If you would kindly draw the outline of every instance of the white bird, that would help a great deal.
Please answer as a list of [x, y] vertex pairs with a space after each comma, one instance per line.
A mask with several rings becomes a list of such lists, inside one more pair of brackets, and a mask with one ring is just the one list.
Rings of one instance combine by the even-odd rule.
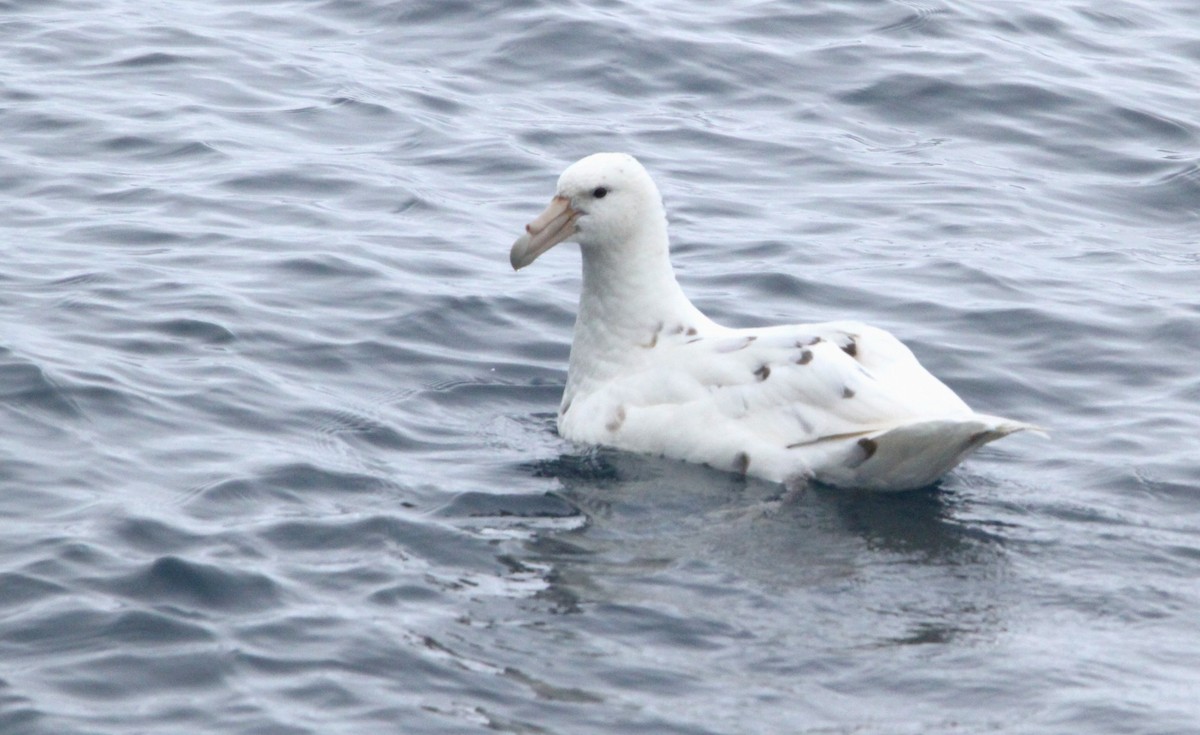
[[571, 346], [567, 382], [558, 414], [558, 433], [569, 440], [708, 464], [712, 467], [800, 487], [813, 480], [836, 486], [892, 491], [926, 487], [980, 446], [1031, 425], [973, 412], [962, 399], [920, 365], [909, 349], [888, 332], [852, 321], [742, 329], [725, 328], [706, 317], [684, 295], [670, 263], [666, 215], [657, 187], [641, 164], [627, 153], [597, 153], [572, 164], [559, 177], [556, 196], [511, 247], [510, 264], [519, 271], [559, 242], [574, 241], [582, 248], [582, 292]]

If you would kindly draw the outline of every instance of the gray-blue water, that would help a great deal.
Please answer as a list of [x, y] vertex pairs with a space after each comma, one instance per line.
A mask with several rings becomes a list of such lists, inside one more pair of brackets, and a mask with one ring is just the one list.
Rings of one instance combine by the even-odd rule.
[[[910, 2], [838, 0], [807, 2], [321, 0], [0, 0], [0, 732], [9, 734], [282, 733], [1195, 733], [1200, 716], [1200, 118], [1200, 33], [1193, 2]], [[508, 245], [551, 196], [560, 169], [587, 153], [615, 148], [641, 157], [666, 195], [680, 280], [701, 309], [734, 326], [854, 317], [890, 329], [976, 408], [1046, 426], [1052, 438], [1015, 437], [987, 447], [933, 489], [889, 497], [818, 490], [776, 508], [777, 488], [699, 467], [568, 445], [553, 431], [579, 283], [577, 251], [564, 245], [517, 275], [507, 266]]]

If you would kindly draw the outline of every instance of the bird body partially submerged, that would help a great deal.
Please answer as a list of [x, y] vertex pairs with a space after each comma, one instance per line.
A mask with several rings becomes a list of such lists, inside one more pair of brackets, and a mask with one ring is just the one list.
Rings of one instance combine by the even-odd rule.
[[904, 345], [885, 331], [852, 321], [731, 330], [705, 317], [682, 293], [670, 264], [666, 220], [658, 190], [642, 166], [631, 155], [604, 153], [582, 159], [562, 173], [553, 202], [514, 244], [510, 256], [514, 268], [523, 268], [559, 241], [578, 241], [583, 255], [583, 285], [572, 344], [567, 384], [558, 416], [559, 432], [567, 439], [696, 462], [791, 485], [814, 480], [833, 485], [881, 490], [901, 490], [927, 486], [980, 446], [1030, 425], [973, 412], [955, 393], [925, 370]]

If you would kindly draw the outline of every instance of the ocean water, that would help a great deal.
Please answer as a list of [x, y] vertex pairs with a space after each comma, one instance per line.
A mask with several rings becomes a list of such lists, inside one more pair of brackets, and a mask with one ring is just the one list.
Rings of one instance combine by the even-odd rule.
[[[1195, 733], [1200, 635], [1200, 30], [1189, 2], [798, 2], [342, 0], [0, 0], [0, 732], [7, 734], [300, 733]], [[554, 433], [579, 282], [578, 252], [564, 245], [516, 275], [506, 261], [509, 244], [548, 199], [562, 167], [593, 150], [629, 150], [647, 165], [665, 194], [680, 280], [697, 305], [736, 327], [853, 317], [891, 330], [976, 408], [1042, 425], [1050, 437], [1016, 436], [985, 448], [932, 489], [889, 496], [816, 489], [780, 507], [777, 487], [694, 466], [571, 445]]]

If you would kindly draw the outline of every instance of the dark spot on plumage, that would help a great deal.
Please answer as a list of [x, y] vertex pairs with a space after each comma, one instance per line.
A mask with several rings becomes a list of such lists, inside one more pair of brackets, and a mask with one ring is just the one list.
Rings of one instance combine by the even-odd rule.
[[851, 335], [847, 344], [840, 347], [847, 354], [853, 357], [856, 357], [858, 352], [857, 343], [855, 337]]
[[856, 469], [869, 460], [876, 452], [878, 448], [878, 444], [875, 440], [864, 437], [857, 440], [856, 445], [860, 452], [852, 452], [850, 456], [846, 458], [846, 467], [850, 469]]
[[653, 348], [657, 345], [658, 336], [663, 332], [665, 324], [660, 320], [655, 326], [648, 344], [642, 346], [648, 349]]
[[764, 364], [755, 371], [754, 374], [759, 381], [763, 381], [767, 379], [771, 372], [770, 367]]
[[746, 336], [743, 344], [736, 349], [738, 350], [744, 349], [747, 347], [757, 339], [757, 335], [750, 335]]
[[749, 455], [745, 452], [740, 452], [734, 457], [733, 467], [734, 471], [743, 475], [747, 474], [750, 463]]
[[626, 418], [626, 411], [624, 406], [618, 406], [614, 416], [611, 420], [606, 423], [606, 429], [610, 432], [615, 432], [620, 429]]
[[684, 333], [685, 327], [681, 324], [674, 327], [671, 331], [671, 335], [678, 335]]
[[694, 336], [698, 333], [695, 327], [688, 327], [685, 333], [689, 336]]
[[814, 356], [812, 351], [808, 349], [804, 349], [796, 360], [795, 362], [800, 365], [805, 365], [811, 362]]
[[686, 344], [692, 344], [700, 341], [704, 338], [698, 337], [695, 338], [687, 341]]
[[572, 399], [566, 399], [561, 407], [559, 412], [560, 416], [565, 416], [569, 410], [572, 404]]
[[842, 397], [846, 399], [853, 398], [855, 395], [855, 391], [848, 386], [844, 387]]
[[797, 340], [795, 347], [803, 347], [812, 346], [817, 344], [823, 341], [823, 338], [819, 336], [806, 340]]

